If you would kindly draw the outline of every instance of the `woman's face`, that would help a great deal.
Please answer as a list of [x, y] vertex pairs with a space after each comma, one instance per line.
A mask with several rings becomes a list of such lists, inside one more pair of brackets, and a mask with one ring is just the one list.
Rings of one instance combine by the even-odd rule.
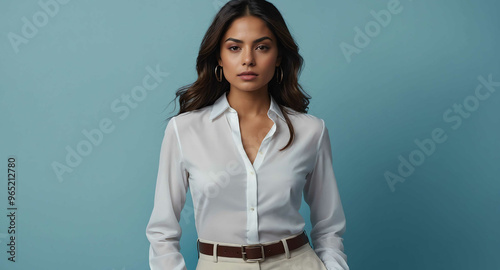
[[[220, 42], [220, 54], [219, 65], [223, 67], [223, 72], [224, 76], [231, 86], [231, 90], [248, 91], [263, 91], [267, 92], [267, 84], [273, 77], [275, 72], [275, 68], [280, 65], [281, 59], [278, 59], [278, 55], [277, 40], [264, 21], [259, 18], [252, 16], [246, 16], [234, 20]], [[257, 76], [240, 76], [241, 72], [251, 71], [257, 74]]]

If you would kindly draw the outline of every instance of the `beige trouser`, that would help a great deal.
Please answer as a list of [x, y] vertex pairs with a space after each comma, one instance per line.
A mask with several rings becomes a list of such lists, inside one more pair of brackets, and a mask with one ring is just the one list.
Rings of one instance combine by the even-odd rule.
[[[296, 249], [283, 254], [273, 256], [267, 258], [263, 261], [253, 262], [246, 262], [241, 258], [224, 257], [220, 256], [200, 254], [196, 270], [279, 270], [281, 269], [286, 270], [328, 270], [309, 244], [304, 244], [304, 245]], [[232, 246], [239, 246], [233, 244], [210, 241], [199, 238], [200, 241], [207, 243]], [[286, 239], [292, 238], [297, 235], [294, 235], [280, 240], [286, 245]], [[276, 243], [274, 242], [267, 242], [262, 244]], [[285, 251], [289, 250], [285, 245]]]

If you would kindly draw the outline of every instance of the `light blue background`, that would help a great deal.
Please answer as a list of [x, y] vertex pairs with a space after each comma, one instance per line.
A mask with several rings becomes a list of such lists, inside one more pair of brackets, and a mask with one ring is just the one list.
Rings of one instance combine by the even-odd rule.
[[[354, 45], [355, 27], [362, 29], [374, 19], [369, 11], [386, 9], [389, 1], [317, 1], [271, 1], [279, 8], [300, 48], [306, 64], [299, 81], [311, 96], [310, 113], [324, 119], [330, 131], [335, 171], [347, 221], [344, 243], [350, 269], [500, 269], [500, 225], [500, 86], [464, 119], [457, 129], [443, 119], [443, 113], [455, 104], [462, 104], [479, 85], [478, 76], [500, 81], [499, 25], [500, 4], [496, 1], [400, 0], [401, 12], [392, 15], [390, 23], [371, 39], [370, 43], [347, 61], [339, 47], [342, 42]], [[9, 41], [9, 33], [22, 34], [23, 16], [32, 21], [34, 15], [43, 10], [37, 1], [0, 1], [0, 167], [2, 184], [0, 189], [0, 269], [128, 269], [148, 269], [148, 242], [144, 232], [152, 209], [160, 146], [167, 117], [174, 115], [174, 103], [169, 104], [178, 88], [196, 80], [195, 61], [201, 40], [217, 10], [226, 1], [72, 1], [59, 7], [59, 11], [16, 51]], [[400, 155], [408, 159], [411, 152], [418, 149], [413, 140], [430, 138], [434, 128], [442, 128], [447, 137], [404, 182], [398, 182], [392, 192], [383, 174], [389, 171], [396, 174]], [[52, 162], [65, 163], [66, 147], [74, 148], [86, 138], [81, 131], [98, 128], [101, 120], [109, 117], [114, 127], [78, 166], [59, 181], [52, 168]], [[17, 263], [9, 263], [6, 256], [7, 208], [6, 160], [10, 154], [18, 157], [17, 207]], [[111, 103], [141, 84], [149, 66], [157, 66], [169, 75], [125, 116], [112, 110]], [[189, 195], [181, 220], [183, 235], [180, 244], [189, 269], [195, 269], [197, 260], [192, 202]], [[307, 204], [303, 203], [302, 213], [307, 221], [307, 232], [311, 229]]]

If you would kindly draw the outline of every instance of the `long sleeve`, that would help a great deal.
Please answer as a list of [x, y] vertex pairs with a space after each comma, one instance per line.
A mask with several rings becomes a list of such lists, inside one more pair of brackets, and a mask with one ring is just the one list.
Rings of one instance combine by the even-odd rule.
[[149, 254], [149, 263], [151, 270], [187, 270], [184, 259], [180, 251], [180, 246], [179, 242], [182, 234], [182, 230], [179, 223], [180, 215], [185, 203], [188, 186], [188, 176], [184, 166], [181, 146], [174, 117], [168, 123], [164, 133], [164, 137], [161, 146], [159, 161], [159, 167], [157, 176], [154, 201], [154, 205], [150, 219], [146, 229], [146, 235], [150, 243]]
[[304, 199], [310, 208], [310, 214], [312, 229], [310, 234], [314, 249], [318, 256], [323, 262], [328, 270], [349, 270], [347, 263], [347, 256], [344, 252], [343, 240], [342, 236], [346, 229], [346, 221], [333, 169], [331, 147], [328, 129], [326, 127], [323, 119], [321, 119], [323, 124], [322, 132], [318, 144], [317, 158], [314, 168], [306, 177], [307, 180], [304, 189]]

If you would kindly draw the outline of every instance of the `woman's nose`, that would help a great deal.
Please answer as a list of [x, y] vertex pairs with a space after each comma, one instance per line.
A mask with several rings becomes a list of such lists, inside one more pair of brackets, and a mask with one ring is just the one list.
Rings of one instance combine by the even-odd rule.
[[248, 49], [244, 51], [243, 56], [243, 65], [254, 65], [254, 58], [253, 51], [250, 49]]

